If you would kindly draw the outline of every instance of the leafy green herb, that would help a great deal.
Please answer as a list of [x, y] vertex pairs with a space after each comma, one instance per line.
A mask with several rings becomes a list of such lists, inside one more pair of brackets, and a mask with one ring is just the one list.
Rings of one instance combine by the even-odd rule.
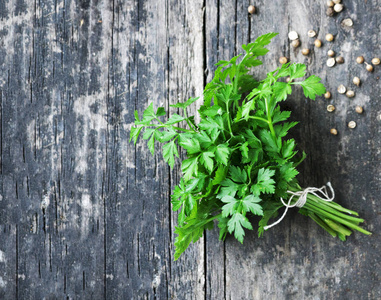
[[[143, 138], [147, 140], [150, 152], [154, 155], [155, 141], [163, 143], [163, 158], [173, 169], [175, 157], [179, 157], [178, 146], [183, 147], [188, 157], [181, 162], [182, 177], [179, 184], [175, 187], [171, 198], [174, 211], [179, 211], [178, 224], [175, 230], [177, 237], [175, 243], [176, 249], [174, 258], [178, 259], [191, 242], [195, 242], [202, 236], [205, 229], [211, 229], [216, 222], [220, 230], [220, 239], [225, 239], [227, 233], [233, 234], [238, 241], [243, 242], [246, 230], [254, 229], [247, 215], [260, 216], [258, 234], [262, 235], [270, 219], [278, 216], [278, 210], [284, 206], [280, 200], [290, 198], [290, 191], [295, 192], [302, 190], [298, 184], [296, 166], [305, 158], [305, 154], [298, 156], [295, 140], [285, 138], [290, 130], [298, 122], [286, 122], [292, 112], [281, 110], [278, 104], [291, 94], [293, 86], [300, 85], [306, 97], [313, 100], [325, 93], [325, 89], [319, 78], [313, 75], [303, 80], [284, 82], [284, 76], [293, 80], [306, 77], [306, 66], [302, 64], [285, 64], [267, 75], [265, 79], [258, 81], [248, 74], [251, 68], [263, 64], [257, 57], [265, 55], [269, 51], [265, 47], [277, 33], [270, 33], [260, 37], [254, 42], [242, 47], [245, 53], [234, 57], [228, 61], [219, 61], [214, 78], [206, 86], [204, 92], [204, 102], [199, 111], [201, 121], [196, 125], [193, 116], [188, 116], [186, 108], [199, 99], [195, 98], [171, 106], [182, 110], [182, 114], [172, 114], [166, 122], [161, 118], [167, 114], [163, 107], [159, 107], [155, 114], [152, 102], [139, 119], [139, 113], [135, 111], [135, 126], [131, 128], [130, 138], [135, 144], [144, 127]], [[308, 193], [306, 204], [298, 211], [309, 217], [333, 236], [337, 236], [343, 240], [354, 230], [371, 234], [357, 225], [364, 220], [356, 217], [357, 213], [348, 210], [333, 202], [326, 202]]]

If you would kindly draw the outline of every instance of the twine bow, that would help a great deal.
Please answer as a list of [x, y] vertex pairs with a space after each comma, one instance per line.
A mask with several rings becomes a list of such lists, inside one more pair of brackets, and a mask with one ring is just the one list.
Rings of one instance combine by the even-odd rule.
[[[291, 191], [287, 191], [287, 193], [291, 195], [290, 199], [289, 199], [288, 203], [284, 203], [283, 198], [280, 198], [282, 203], [286, 208], [282, 216], [277, 221], [270, 225], [265, 226], [263, 230], [266, 230], [276, 225], [282, 221], [286, 214], [289, 208], [298, 207], [300, 208], [304, 206], [307, 200], [307, 197], [309, 193], [314, 195], [320, 199], [327, 202], [333, 201], [335, 197], [335, 195], [334, 191], [330, 182], [326, 182], [328, 183], [320, 188], [310, 187], [309, 187], [301, 191], [295, 192]], [[299, 197], [297, 201], [293, 204], [292, 205], [290, 204], [294, 197]], [[329, 187], [332, 195], [330, 198], [327, 191], [327, 186]]]

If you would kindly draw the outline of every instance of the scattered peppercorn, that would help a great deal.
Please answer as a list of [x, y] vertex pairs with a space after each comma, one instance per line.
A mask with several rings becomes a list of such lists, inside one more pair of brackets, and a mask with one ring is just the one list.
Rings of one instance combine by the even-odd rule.
[[350, 90], [346, 92], [346, 96], [349, 98], [353, 98], [355, 95], [354, 91]]
[[361, 81], [359, 77], [354, 77], [353, 79], [353, 83], [357, 86], [359, 86], [361, 82]]
[[334, 7], [334, 3], [335, 4], [333, 1], [329, 0], [328, 2], [327, 0], [327, 6], [330, 7]]
[[279, 58], [279, 63], [284, 64], [286, 64], [288, 61], [289, 60], [285, 57], [283, 56]]
[[300, 40], [298, 39], [294, 40], [291, 42], [291, 45], [295, 48], [299, 47], [300, 45]]
[[330, 99], [331, 98], [331, 94], [328, 90], [324, 95], [324, 96], [326, 99]]
[[343, 64], [344, 62], [344, 58], [342, 56], [338, 56], [337, 58], [336, 56], [336, 62], [339, 64]]
[[309, 30], [307, 34], [308, 34], [308, 37], [315, 37], [316, 36], [316, 32], [313, 30]]
[[355, 111], [360, 114], [364, 113], [363, 112], [363, 108], [360, 106], [356, 106]]
[[301, 49], [303, 50], [301, 51], [303, 55], [307, 56], [310, 52], [311, 51], [307, 48], [303, 48], [305, 49]]
[[354, 129], [356, 126], [357, 125], [355, 121], [351, 121], [348, 123], [348, 127], [352, 129]]
[[352, 19], [348, 18], [346, 19], [344, 19], [341, 23], [342, 26], [346, 26], [351, 27], [353, 26], [353, 22]]
[[317, 48], [319, 48], [323, 45], [322, 44], [321, 40], [317, 39], [316, 39], [314, 43]]
[[366, 62], [366, 70], [370, 72], [373, 72], [373, 66], [371, 64], [367, 64]]
[[330, 128], [330, 133], [333, 135], [337, 135], [338, 133], [337, 129], [333, 128], [331, 130]]
[[329, 50], [327, 53], [328, 56], [330, 57], [334, 57], [335, 56], [335, 52], [333, 50]]
[[346, 91], [346, 90], [345, 86], [341, 84], [342, 85], [339, 85], [338, 89], [337, 89], [340, 94], [344, 94]]
[[290, 40], [295, 40], [299, 38], [298, 35], [299, 34], [295, 31], [290, 31], [292, 32], [289, 32], [288, 36]]
[[333, 112], [335, 110], [335, 106], [331, 104], [327, 106], [327, 111], [329, 112]]
[[329, 35], [328, 33], [325, 37], [326, 40], [330, 42], [333, 41], [334, 37], [333, 35], [329, 33]]
[[292, 82], [294, 81], [289, 77], [287, 77], [286, 80], [287, 83]]
[[344, 6], [342, 4], [338, 3], [339, 4], [335, 4], [334, 7], [334, 11], [337, 12], [341, 12], [343, 10]]
[[341, 0], [334, 0], [332, 1], [336, 4], [341, 3]]
[[372, 62], [373, 65], [379, 65], [380, 63], [380, 58], [373, 58], [371, 62]]
[[359, 64], [365, 63], [364, 62], [364, 57], [363, 56], [359, 56], [356, 58], [356, 62]]
[[330, 17], [334, 16], [335, 11], [334, 10], [332, 7], [328, 7], [326, 11], [326, 15]]
[[335, 59], [334, 58], [330, 58], [326, 61], [328, 62], [326, 63], [328, 67], [333, 67], [335, 64]]
[[248, 13], [253, 14], [255, 14], [256, 10], [255, 6], [251, 5], [248, 7]]

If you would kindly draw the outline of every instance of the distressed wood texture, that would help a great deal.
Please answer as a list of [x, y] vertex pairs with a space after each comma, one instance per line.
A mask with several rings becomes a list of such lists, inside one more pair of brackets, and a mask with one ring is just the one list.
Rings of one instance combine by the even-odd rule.
[[[0, 0], [0, 172], [0, 299], [308, 299], [381, 299], [380, 231], [381, 159], [381, 66], [371, 74], [354, 60], [360, 54], [367, 60], [381, 55], [381, 0], [344, 1], [345, 11], [332, 18], [325, 16], [325, 1], [256, 1], [257, 13], [250, 17], [247, 12], [249, 0], [158, 0], [154, 1], [126, 0], [48, 0], [44, 1]], [[301, 122], [292, 133], [309, 158], [299, 167], [302, 186], [320, 186], [330, 180], [335, 188], [338, 202], [359, 212], [366, 220], [365, 228], [375, 233], [369, 238], [357, 232], [344, 243], [332, 238], [308, 219], [291, 210], [283, 222], [259, 240], [254, 232], [248, 232], [243, 246], [231, 237], [219, 243], [217, 230], [210, 231], [177, 261], [173, 261], [176, 215], [171, 211], [169, 195], [179, 179], [179, 163], [172, 171], [163, 161], [159, 147], [153, 158], [142, 140], [134, 147], [128, 140], [134, 109], [142, 112], [149, 102], [169, 108], [170, 104], [201, 94], [205, 83], [212, 78], [215, 63], [240, 52], [240, 46], [269, 31], [279, 32], [261, 66], [254, 73], [258, 77], [277, 67], [279, 57], [285, 55], [294, 62], [306, 62], [308, 71], [321, 77], [333, 96], [331, 102], [337, 109], [331, 114], [326, 111], [327, 100], [308, 101], [299, 89], [284, 106], [294, 111], [293, 118]], [[298, 31], [303, 46], [312, 49], [308, 58], [291, 48], [287, 36], [289, 29]], [[335, 34], [335, 41], [315, 50], [312, 39], [307, 37], [308, 29], [315, 29], [322, 40], [327, 32]], [[327, 49], [333, 49], [344, 57], [345, 63], [330, 69], [325, 66]], [[350, 100], [335, 91], [339, 83], [355, 89], [356, 97]], [[348, 17], [353, 18], [354, 28], [342, 28], [341, 20]], [[362, 85], [356, 88], [351, 82], [354, 75], [361, 77]], [[364, 113], [358, 116], [353, 109], [357, 105], [364, 106]], [[350, 130], [346, 124], [351, 120], [357, 121], [357, 128]], [[330, 135], [329, 130], [334, 126], [340, 133], [336, 136]]]

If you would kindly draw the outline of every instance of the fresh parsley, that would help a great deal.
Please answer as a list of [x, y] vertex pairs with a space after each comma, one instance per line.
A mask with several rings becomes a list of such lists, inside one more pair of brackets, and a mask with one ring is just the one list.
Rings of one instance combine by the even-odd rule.
[[[173, 210], [178, 211], [178, 225], [175, 230], [177, 237], [175, 243], [176, 248], [174, 258], [178, 259], [191, 242], [196, 242], [203, 234], [204, 230], [213, 228], [216, 222], [220, 230], [220, 239], [224, 239], [228, 233], [233, 234], [238, 241], [243, 242], [246, 230], [252, 230], [253, 227], [248, 215], [260, 216], [258, 234], [262, 235], [269, 220], [277, 215], [279, 209], [283, 207], [280, 197], [289, 198], [289, 191], [301, 191], [296, 178], [298, 172], [295, 167], [304, 159], [305, 155], [299, 156], [294, 139], [286, 139], [288, 132], [298, 122], [286, 122], [292, 112], [281, 110], [278, 104], [290, 95], [294, 86], [300, 85], [306, 97], [313, 100], [325, 93], [325, 89], [319, 78], [313, 75], [301, 80], [306, 76], [306, 66], [302, 64], [285, 64], [267, 75], [262, 81], [256, 81], [249, 73], [250, 69], [263, 63], [257, 58], [264, 55], [269, 51], [265, 47], [277, 33], [269, 33], [257, 38], [254, 42], [242, 47], [245, 53], [234, 57], [228, 61], [219, 61], [214, 77], [206, 86], [203, 94], [204, 102], [199, 111], [201, 121], [196, 125], [193, 116], [188, 116], [187, 108], [199, 98], [194, 98], [171, 106], [179, 109], [183, 113], [171, 115], [165, 122], [166, 111], [162, 106], [155, 111], [152, 103], [147, 107], [140, 120], [138, 112], [135, 112], [135, 126], [131, 127], [130, 138], [135, 143], [144, 128], [143, 138], [148, 141], [148, 148], [154, 155], [155, 141], [163, 143], [163, 157], [172, 169], [179, 154], [178, 150], [179, 146], [186, 151], [187, 157], [181, 164], [182, 178], [175, 188], [171, 197]], [[298, 212], [310, 217], [333, 236], [337, 236], [343, 240], [355, 229], [366, 234], [371, 234], [357, 225], [364, 220], [356, 217], [357, 213], [346, 209], [333, 202], [324, 202], [317, 197], [309, 194], [306, 203]], [[288, 76], [291, 80], [285, 82], [284, 78]]]

